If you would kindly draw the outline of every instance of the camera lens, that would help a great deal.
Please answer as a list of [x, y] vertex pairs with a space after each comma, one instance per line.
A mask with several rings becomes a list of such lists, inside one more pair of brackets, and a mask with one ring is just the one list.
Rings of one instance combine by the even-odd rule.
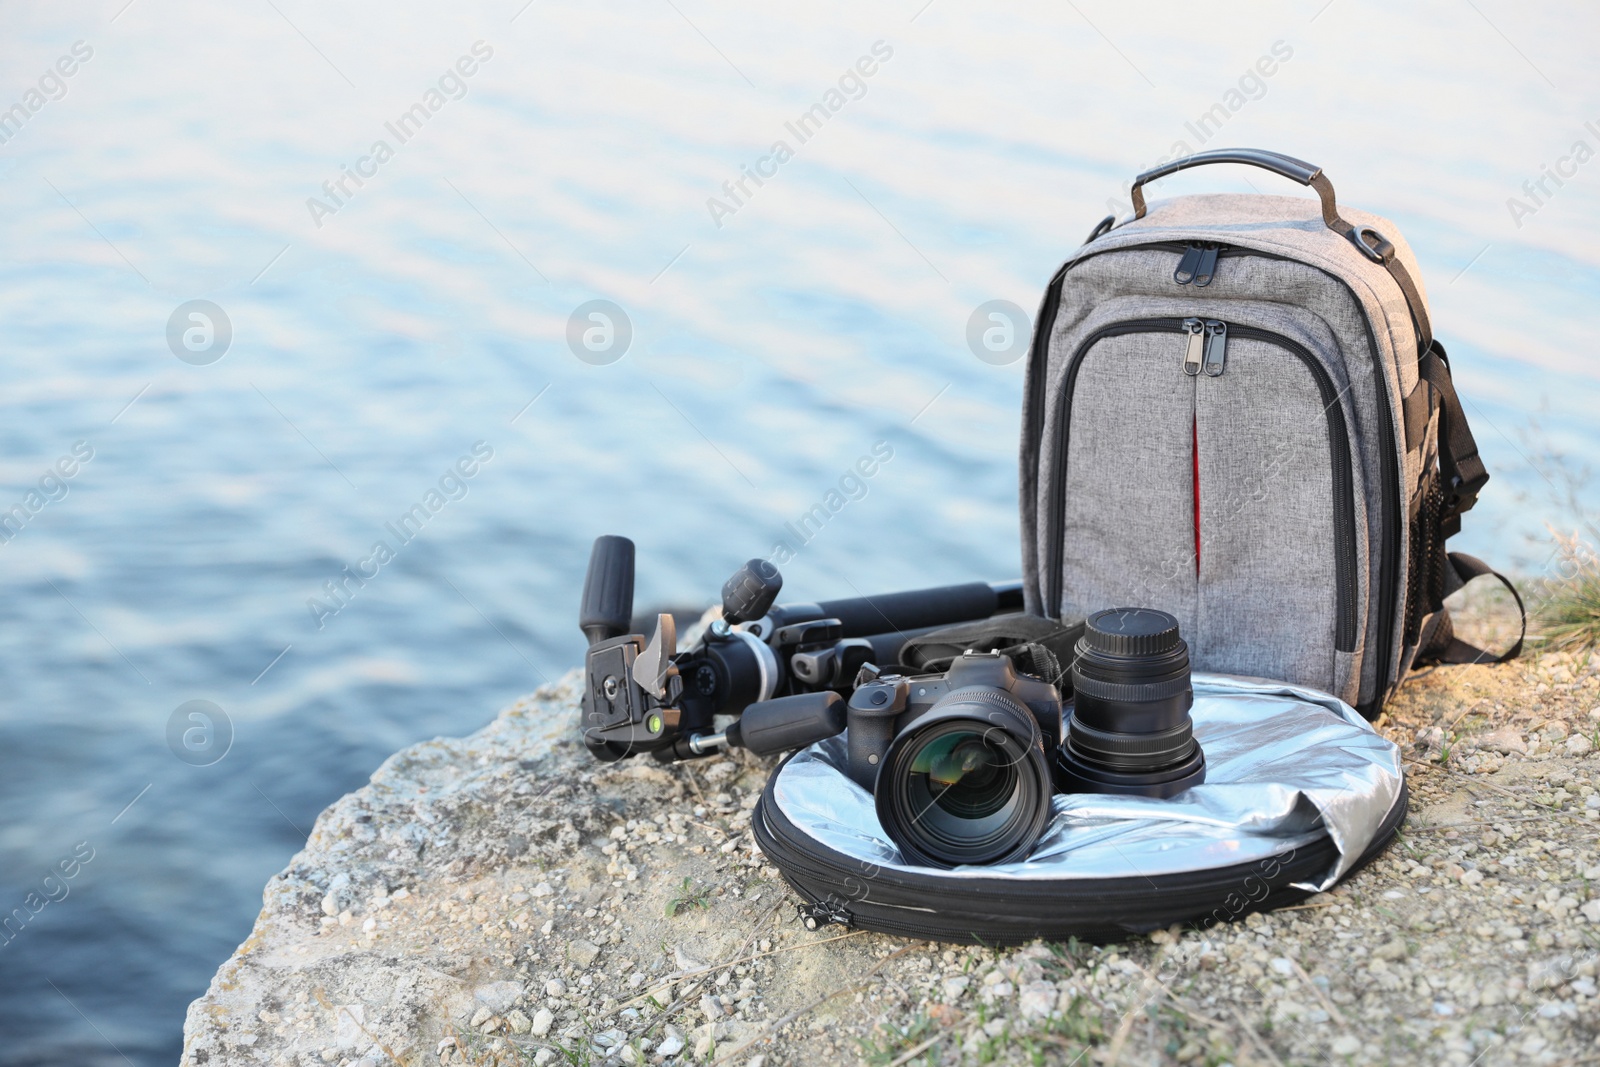
[[1027, 855], [1049, 822], [1052, 787], [1037, 720], [1002, 691], [974, 689], [951, 693], [897, 737], [886, 752], [875, 790], [879, 820], [909, 862], [940, 867], [1003, 862]]
[[1073, 667], [1074, 703], [1066, 739], [1056, 759], [1056, 785], [1064, 792], [1100, 792], [1169, 797], [1205, 780], [1204, 754], [1193, 736], [1190, 712], [1193, 702], [1188, 651], [1174, 616], [1151, 608], [1114, 608], [1090, 615], [1077, 646]]
[[968, 820], [990, 819], [1014, 804], [1016, 774], [1006, 761], [1006, 755], [976, 732], [956, 729], [924, 744], [914, 756], [908, 774], [913, 790], [929, 801], [930, 808], [955, 819]]

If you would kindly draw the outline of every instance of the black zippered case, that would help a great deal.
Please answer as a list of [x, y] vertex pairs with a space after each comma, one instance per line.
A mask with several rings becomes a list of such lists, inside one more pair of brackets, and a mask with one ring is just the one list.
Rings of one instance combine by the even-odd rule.
[[833, 923], [902, 936], [950, 942], [1013, 945], [1037, 939], [1109, 942], [1177, 924], [1209, 925], [1293, 903], [1344, 878], [1382, 852], [1404, 821], [1408, 803], [1400, 753], [1345, 704], [1327, 695], [1264, 681], [1196, 675], [1193, 718], [1208, 761], [1208, 781], [1171, 800], [1079, 795], [1056, 797], [1052, 827], [1026, 862], [946, 871], [904, 864], [877, 822], [871, 797], [842, 774], [843, 744], [833, 739], [793, 754], [773, 773], [751, 816], [756, 845], [802, 899], [801, 914], [810, 925]]

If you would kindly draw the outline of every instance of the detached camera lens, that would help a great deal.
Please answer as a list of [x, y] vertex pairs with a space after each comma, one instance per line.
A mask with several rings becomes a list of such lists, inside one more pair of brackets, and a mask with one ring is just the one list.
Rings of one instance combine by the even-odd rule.
[[1049, 821], [1053, 791], [1037, 721], [1004, 693], [976, 689], [952, 693], [896, 738], [885, 755], [875, 791], [879, 820], [909, 862], [946, 868], [964, 864], [990, 864], [1020, 858], [1030, 852]]
[[1190, 712], [1193, 703], [1188, 650], [1173, 615], [1152, 609], [1116, 608], [1091, 614], [1078, 644], [1073, 668], [1074, 704], [1066, 739], [1056, 760], [1056, 785], [1064, 792], [1097, 792], [1169, 797], [1205, 780], [1204, 754], [1193, 736]]

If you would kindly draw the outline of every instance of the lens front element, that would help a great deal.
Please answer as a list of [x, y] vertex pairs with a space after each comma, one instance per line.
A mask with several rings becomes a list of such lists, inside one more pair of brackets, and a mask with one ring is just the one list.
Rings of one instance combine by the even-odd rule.
[[1009, 763], [1007, 754], [978, 733], [955, 728], [929, 741], [913, 756], [908, 778], [912, 791], [926, 794], [932, 807], [953, 819], [972, 821], [990, 819], [1013, 802], [1017, 790], [1016, 773]]
[[1037, 722], [1005, 694], [994, 690], [970, 690], [952, 695], [897, 737], [889, 750], [877, 781], [876, 798], [880, 821], [910, 862], [942, 867], [1003, 862], [1029, 853], [1049, 820], [1052, 789]]

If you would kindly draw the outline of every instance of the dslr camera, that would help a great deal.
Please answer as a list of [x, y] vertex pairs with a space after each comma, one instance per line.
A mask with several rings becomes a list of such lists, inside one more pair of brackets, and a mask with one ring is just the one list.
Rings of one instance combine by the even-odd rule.
[[1003, 862], [1024, 857], [1041, 835], [1051, 813], [1052, 778], [1050, 758], [1062, 741], [1063, 704], [1054, 685], [1017, 672], [1011, 659], [997, 652], [958, 655], [944, 674], [915, 677], [879, 674], [865, 667], [846, 706], [846, 774], [874, 795], [879, 821], [909, 860], [936, 867]]

